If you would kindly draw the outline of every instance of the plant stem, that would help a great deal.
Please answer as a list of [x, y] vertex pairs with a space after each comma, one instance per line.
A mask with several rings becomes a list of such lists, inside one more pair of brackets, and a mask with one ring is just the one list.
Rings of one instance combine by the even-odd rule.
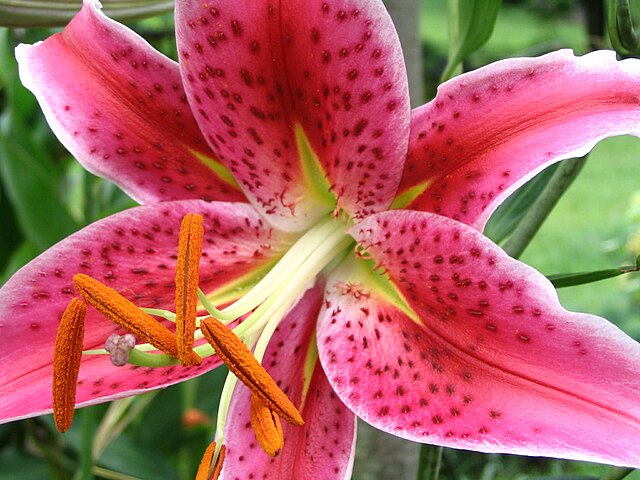
[[520, 257], [543, 223], [555, 205], [577, 176], [586, 162], [587, 156], [572, 159], [562, 162], [545, 188], [529, 209], [508, 240], [504, 243], [503, 248], [508, 254], [514, 258]]
[[92, 470], [93, 464], [93, 458], [92, 454], [93, 444], [93, 438], [95, 430], [95, 409], [92, 407], [83, 409], [80, 413], [82, 415], [81, 420], [81, 433], [82, 441], [80, 461], [80, 480], [90, 480], [94, 479]]
[[417, 480], [438, 480], [439, 476], [442, 456], [443, 451], [443, 447], [425, 444], [423, 444], [420, 449], [419, 464]]

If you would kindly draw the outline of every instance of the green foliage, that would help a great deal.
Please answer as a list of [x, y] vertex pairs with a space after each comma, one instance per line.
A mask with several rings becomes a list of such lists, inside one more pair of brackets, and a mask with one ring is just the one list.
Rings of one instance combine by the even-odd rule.
[[[59, 145], [49, 130], [32, 95], [20, 86], [12, 50], [18, 41], [35, 41], [48, 36], [50, 31], [29, 30], [24, 33], [0, 28], [0, 240], [0, 282], [43, 249], [86, 224], [134, 204], [114, 186], [87, 173]], [[106, 449], [94, 458], [94, 473], [128, 475], [138, 478], [179, 479], [192, 478], [202, 452], [213, 433], [211, 424], [188, 428], [182, 424], [182, 413], [195, 407], [209, 413], [216, 412], [219, 393], [226, 371], [219, 369], [198, 379], [160, 392], [145, 404], [145, 397], [136, 398], [127, 409], [132, 415], [113, 436]], [[547, 271], [552, 267], [565, 271], [586, 270], [625, 263], [628, 259], [603, 253], [599, 246], [622, 227], [611, 218], [611, 211], [618, 212], [631, 184], [637, 189], [637, 176], [611, 177], [613, 169], [602, 159], [592, 161], [598, 169], [584, 178], [582, 189], [566, 199], [570, 204], [564, 207], [529, 253], [527, 260]], [[83, 439], [81, 418], [64, 437], [57, 434], [49, 416], [0, 426], [0, 479], [71, 479], [78, 470], [87, 447]], [[465, 480], [571, 480], [600, 478], [607, 468], [579, 462], [569, 462], [504, 455], [487, 455], [447, 449], [443, 455], [440, 478]], [[461, 1], [456, 27], [460, 34], [452, 45], [451, 71], [489, 40], [497, 17], [500, 1]], [[487, 232], [496, 240], [506, 239], [553, 172], [547, 171], [536, 177], [502, 207], [487, 226]], [[508, 28], [491, 39], [497, 47], [480, 58], [487, 59], [531, 47], [533, 42], [527, 34], [543, 35], [538, 24], [532, 23], [528, 12], [511, 10]], [[598, 287], [600, 294], [594, 295], [582, 287], [568, 300], [574, 309], [604, 313], [602, 304], [590, 304], [593, 299], [626, 306], [613, 314], [613, 318], [633, 317], [611, 281]], [[170, 18], [150, 18], [144, 22], [145, 37], [175, 58], [175, 48]], [[628, 156], [639, 147], [626, 140], [606, 144], [607, 156], [616, 157], [616, 165], [632, 165], [637, 170], [637, 159]], [[94, 412], [96, 425], [87, 427], [98, 429], [107, 423], [109, 406], [97, 406]], [[587, 229], [594, 225], [603, 226], [603, 233], [596, 237]], [[573, 36], [581, 27], [565, 21]], [[575, 36], [563, 40], [562, 46], [577, 41]], [[619, 189], [597, 188], [615, 182]], [[432, 52], [442, 51], [444, 46], [432, 45]], [[443, 16], [435, 18], [437, 25], [444, 26]], [[581, 235], [566, 235], [567, 227]], [[439, 11], [431, 9], [427, 14], [436, 17]], [[593, 195], [594, 190], [614, 198]], [[0, 18], [7, 19], [0, 8]]]
[[634, 27], [634, 21], [630, 7], [629, 0], [609, 0], [608, 5], [607, 20], [608, 34], [613, 47], [619, 54], [624, 56], [640, 54], [640, 38], [637, 34]]
[[448, 0], [451, 12], [449, 24], [451, 35], [448, 61], [440, 81], [444, 81], [452, 77], [463, 60], [483, 45], [490, 37], [494, 27], [500, 7], [501, 0]]
[[638, 256], [636, 260], [636, 265], [622, 267], [611, 269], [600, 270], [588, 272], [573, 273], [553, 275], [548, 276], [549, 279], [556, 288], [562, 288], [579, 285], [593, 283], [598, 281], [616, 277], [628, 273], [634, 273], [640, 271], [640, 256]]
[[548, 184], [558, 166], [558, 163], [544, 170], [520, 188], [504, 202], [499, 206], [490, 219], [485, 228], [483, 233], [497, 243], [504, 241], [514, 230], [521, 221], [532, 203], [540, 194]]

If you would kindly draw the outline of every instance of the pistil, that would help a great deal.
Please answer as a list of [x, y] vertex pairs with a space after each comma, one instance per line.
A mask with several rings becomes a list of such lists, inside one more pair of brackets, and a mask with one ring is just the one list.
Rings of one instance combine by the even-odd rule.
[[54, 349], [53, 370], [53, 386], [52, 391], [54, 420], [57, 428], [61, 433], [66, 432], [71, 425], [73, 419], [78, 375], [81, 361], [86, 311], [87, 305], [79, 299], [75, 298], [70, 301], [63, 314], [57, 332]]
[[187, 214], [182, 221], [179, 236], [178, 256], [175, 275], [176, 290], [175, 295], [176, 317], [175, 316], [178, 357], [183, 364], [192, 365], [201, 363], [201, 359], [193, 350], [198, 298], [197, 296], [199, 277], [199, 266], [204, 232], [202, 216], [195, 214]]

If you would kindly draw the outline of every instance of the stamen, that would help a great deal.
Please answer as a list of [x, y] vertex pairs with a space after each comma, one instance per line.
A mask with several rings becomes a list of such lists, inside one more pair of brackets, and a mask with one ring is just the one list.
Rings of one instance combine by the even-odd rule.
[[222, 445], [214, 466], [211, 476], [209, 474], [213, 457], [216, 449], [216, 441], [210, 443], [210, 444], [205, 451], [194, 480], [217, 480], [221, 472], [226, 452], [226, 446]]
[[54, 349], [53, 368], [53, 386], [52, 391], [54, 420], [57, 428], [61, 433], [66, 432], [71, 425], [73, 419], [78, 375], [81, 361], [84, 331], [84, 323], [87, 305], [79, 299], [75, 298], [70, 301], [63, 314], [57, 332]]
[[222, 469], [226, 454], [226, 446], [222, 445], [214, 464], [212, 475], [210, 480], [217, 480], [219, 477]]
[[256, 437], [262, 448], [269, 456], [274, 457], [277, 455], [283, 446], [284, 440], [283, 430], [279, 416], [269, 409], [256, 395], [251, 395], [250, 416], [251, 424]]
[[99, 311], [107, 318], [130, 332], [135, 336], [151, 344], [163, 352], [175, 358], [179, 358], [175, 336], [170, 330], [140, 309], [113, 289], [84, 274], [76, 274], [73, 279], [75, 287], [82, 297]]
[[194, 365], [193, 361], [197, 358], [196, 364], [201, 363], [201, 358], [193, 352], [194, 336], [196, 325], [196, 317], [198, 298], [199, 266], [204, 232], [202, 216], [196, 214], [187, 214], [182, 221], [179, 236], [178, 257], [176, 267], [175, 281], [176, 287], [175, 301], [176, 309], [176, 333], [179, 358], [184, 365]]
[[247, 346], [228, 328], [218, 320], [213, 317], [209, 317], [201, 322], [201, 330], [218, 355], [228, 367], [230, 371], [244, 383], [268, 408], [276, 413], [293, 425], [303, 425], [304, 421], [297, 409], [253, 355]]

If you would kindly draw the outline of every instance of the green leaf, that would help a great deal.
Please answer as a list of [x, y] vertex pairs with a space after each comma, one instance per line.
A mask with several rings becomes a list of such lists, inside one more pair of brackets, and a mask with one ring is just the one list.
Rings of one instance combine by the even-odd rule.
[[636, 266], [626, 266], [614, 269], [608, 269], [589, 272], [582, 272], [576, 273], [551, 275], [547, 277], [553, 284], [557, 288], [561, 288], [595, 282], [606, 279], [615, 277], [623, 274], [640, 271], [640, 256], [638, 256], [636, 260]]
[[135, 441], [126, 435], [121, 435], [118, 439], [109, 446], [101, 456], [98, 461], [100, 465], [106, 467], [111, 470], [132, 476], [147, 479], [164, 479], [169, 480], [178, 478], [177, 473], [163, 457], [162, 453], [156, 449]]
[[74, 221], [61, 201], [57, 189], [58, 176], [52, 176], [50, 170], [46, 168], [31, 155], [20, 145], [5, 135], [0, 135], [0, 171], [4, 185], [13, 205], [19, 222], [23, 231], [27, 237], [38, 249], [43, 250], [65, 237], [79, 229], [80, 225]]
[[0, 285], [4, 284], [15, 272], [31, 260], [37, 256], [40, 251], [29, 242], [23, 242], [19, 247], [13, 250], [0, 276]]
[[[82, 3], [81, 0], [0, 0], [0, 26], [23, 27], [61, 26], [66, 24], [80, 9]], [[173, 0], [102, 0], [105, 12], [108, 16], [117, 20], [129, 20], [151, 16], [169, 12], [173, 9]]]
[[51, 474], [51, 469], [45, 460], [32, 456], [23, 455], [15, 450], [11, 449], [4, 451], [0, 457], [0, 465], [2, 465], [0, 472], [0, 480], [13, 480], [17, 479], [24, 480], [40, 480], [46, 478], [50, 478]]
[[497, 243], [502, 242], [513, 232], [524, 216], [533, 202], [545, 188], [559, 164], [555, 164], [544, 170], [521, 187], [497, 208], [486, 225], [483, 233]]
[[638, 54], [640, 47], [640, 39], [634, 28], [632, 15], [630, 9], [629, 0], [609, 0], [608, 4], [607, 21], [608, 31], [611, 43], [614, 49], [621, 55]]
[[451, 0], [450, 5], [455, 4], [453, 16], [457, 16], [457, 31], [453, 40], [447, 65], [441, 78], [441, 82], [453, 77], [456, 69], [464, 59], [484, 45], [492, 34], [502, 0]]

